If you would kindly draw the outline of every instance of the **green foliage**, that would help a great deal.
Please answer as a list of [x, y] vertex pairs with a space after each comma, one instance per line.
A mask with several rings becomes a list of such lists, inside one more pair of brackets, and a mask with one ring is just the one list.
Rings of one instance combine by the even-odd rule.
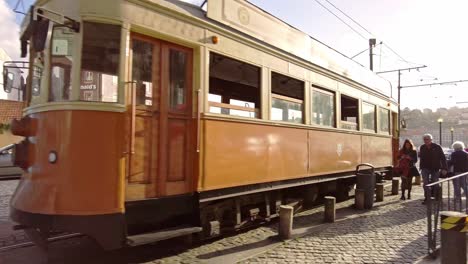
[[0, 123], [0, 134], [4, 134], [3, 133], [10, 130], [10, 124], [8, 124]]

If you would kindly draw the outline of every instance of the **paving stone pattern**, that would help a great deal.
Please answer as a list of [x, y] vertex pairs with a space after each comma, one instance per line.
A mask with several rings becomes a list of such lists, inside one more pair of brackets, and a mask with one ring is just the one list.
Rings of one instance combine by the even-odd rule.
[[[360, 214], [351, 215], [345, 219], [331, 224], [324, 225], [323, 229], [289, 241], [274, 249], [250, 259], [246, 260], [240, 263], [413, 263], [427, 254], [427, 235], [426, 207], [421, 204], [422, 193], [419, 186], [416, 191], [420, 194], [413, 196], [415, 200], [399, 201], [397, 196], [389, 197], [382, 203], [378, 203], [374, 209]], [[339, 212], [342, 216], [347, 214], [346, 210], [353, 210], [348, 208]]]
[[0, 181], [0, 221], [8, 221], [9, 208], [9, 204], [11, 197], [14, 192], [18, 182], [17, 180], [13, 180], [9, 181]]
[[18, 183], [18, 180], [12, 180], [10, 181], [0, 181], [0, 247], [13, 245], [14, 244], [25, 242], [29, 240], [23, 231], [13, 231], [12, 229], [13, 223], [9, 219], [9, 203]]

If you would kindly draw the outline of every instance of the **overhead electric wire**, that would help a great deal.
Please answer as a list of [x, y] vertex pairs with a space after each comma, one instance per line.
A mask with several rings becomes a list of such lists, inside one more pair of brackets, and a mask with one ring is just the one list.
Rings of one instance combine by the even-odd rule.
[[384, 45], [391, 51], [396, 55], [403, 61], [409, 64], [411, 64], [400, 55], [389, 46], [384, 43], [383, 45]]
[[329, 9], [320, 2], [317, 0], [314, 1], [316, 2], [329, 12], [338, 19], [346, 25], [357, 34], [363, 38], [363, 39], [367, 40], [369, 38], [367, 38], [361, 34], [361, 33], [356, 30], [350, 25], [342, 19]]
[[[368, 48], [364, 50], [349, 58], [351, 58], [352, 59], [360, 55], [369, 50], [369, 48]], [[382, 44], [382, 42], [378, 43], [373, 47], [376, 47]]]
[[331, 2], [327, 0], [324, 0], [331, 5], [336, 9], [339, 11], [349, 19], [352, 21], [364, 30], [369, 34], [373, 36], [375, 35], [373, 34], [359, 23], [351, 17], [348, 15], [346, 13], [336, 6]]
[[[357, 25], [362, 29], [372, 36], [376, 36], [357, 21], [350, 16], [330, 1], [328, 0], [323, 0], [325, 1], [330, 5], [332, 6], [341, 13]], [[423, 64], [409, 62], [405, 59], [398, 53], [385, 43], [382, 44], [384, 45], [402, 61], [408, 64], [412, 64], [421, 65]], [[355, 32], [357, 33], [357, 31], [348, 24], [345, 22], [330, 10], [316, 0], [314, 0], [318, 3], [328, 11], [338, 18]], [[358, 33], [362, 38], [362, 34]]]

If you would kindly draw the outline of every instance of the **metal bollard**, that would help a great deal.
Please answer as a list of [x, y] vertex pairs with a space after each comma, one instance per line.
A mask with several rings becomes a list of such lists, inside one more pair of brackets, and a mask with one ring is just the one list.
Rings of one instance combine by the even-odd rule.
[[325, 196], [325, 200], [324, 207], [325, 205], [324, 214], [324, 221], [327, 222], [335, 222], [336, 211], [335, 210], [336, 198], [331, 196]]
[[376, 186], [376, 201], [378, 202], [382, 202], [384, 199], [384, 184], [382, 183], [377, 183]]
[[466, 221], [467, 215], [462, 213], [450, 211], [440, 211], [441, 221], [441, 264], [456, 264], [461, 263], [465, 264], [467, 260], [467, 251], [466, 234], [458, 231], [464, 226]]
[[364, 208], [365, 195], [365, 191], [361, 189], [356, 189], [355, 192], [355, 205], [356, 209], [361, 210], [365, 209]]
[[421, 184], [421, 176], [415, 176], [415, 181], [414, 185], [420, 186]]
[[394, 177], [392, 180], [392, 190], [391, 194], [393, 195], [397, 195], [398, 193], [399, 186], [399, 182], [400, 178]]
[[281, 205], [280, 208], [280, 213], [279, 218], [280, 216], [279, 225], [279, 237], [284, 240], [289, 239], [291, 238], [293, 221], [293, 206]]

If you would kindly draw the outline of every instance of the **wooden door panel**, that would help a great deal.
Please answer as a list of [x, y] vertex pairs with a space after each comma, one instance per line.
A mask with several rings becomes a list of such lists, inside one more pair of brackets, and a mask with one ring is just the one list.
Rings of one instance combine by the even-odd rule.
[[170, 131], [168, 139], [168, 174], [167, 181], [171, 182], [178, 181], [184, 181], [186, 178], [186, 165], [187, 161], [186, 152], [186, 145], [187, 129], [186, 120], [170, 119], [168, 125], [168, 130]]
[[151, 182], [150, 176], [151, 170], [151, 159], [152, 137], [152, 130], [151, 117], [147, 116], [136, 116], [135, 125], [135, 133], [134, 154], [131, 155], [130, 164], [130, 168], [129, 183], [145, 183], [147, 184]]
[[136, 100], [133, 100], [139, 111], [135, 118], [134, 153], [130, 155], [127, 191], [127, 199], [140, 199], [187, 193], [192, 191], [191, 177], [193, 165], [191, 151], [194, 151], [195, 147], [191, 138], [193, 133], [192, 106], [192, 50], [186, 48], [135, 34], [132, 39], [133, 54], [138, 53], [133, 60], [132, 78], [139, 88], [135, 94]]

